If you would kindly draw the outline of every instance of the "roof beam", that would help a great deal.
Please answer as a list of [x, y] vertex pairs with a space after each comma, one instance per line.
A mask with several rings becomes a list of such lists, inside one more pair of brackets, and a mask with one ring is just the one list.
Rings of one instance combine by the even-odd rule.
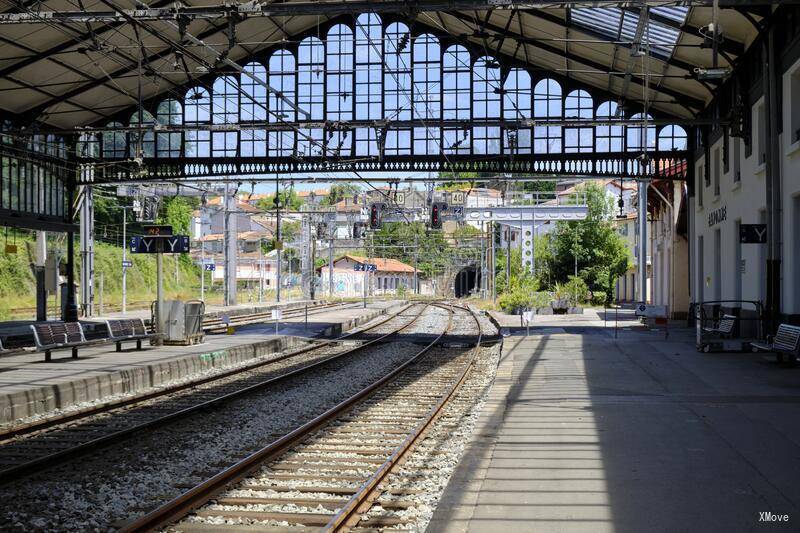
[[[221, 4], [206, 6], [175, 6], [157, 9], [152, 8], [112, 10], [50, 11], [38, 10], [34, 13], [0, 13], [0, 24], [41, 23], [41, 19], [54, 21], [89, 22], [123, 22], [126, 16], [133, 17], [140, 21], [173, 20], [178, 16], [184, 16], [190, 19], [214, 19], [234, 13], [244, 16], [284, 16], [323, 15], [332, 16], [349, 14], [372, 13], [432, 12], [441, 11], [481, 11], [489, 9], [518, 9], [522, 10], [561, 9], [568, 7], [624, 7], [630, 5], [630, 0], [529, 0], [522, 2], [495, 0], [352, 0], [348, 1], [317, 1], [270, 3], [249, 2], [235, 5]], [[718, 0], [719, 6], [732, 8], [745, 7], [749, 9], [784, 4], [800, 5], [800, 0]], [[713, 0], [682, 0], [680, 5], [709, 7], [714, 4]], [[675, 4], [675, 0], [649, 0], [650, 7]]]
[[[578, 56], [571, 52], [567, 53], [562, 49], [545, 42], [541, 42], [534, 38], [526, 38], [510, 31], [507, 37], [531, 46], [541, 50], [589, 67], [598, 71], [598, 73], [621, 79], [620, 75], [608, 72], [608, 67], [601, 63]], [[671, 97], [679, 104], [684, 106], [692, 113], [705, 107], [705, 102], [700, 99], [686, 95], [681, 91], [665, 87], [661, 87], [654, 90]], [[468, 16], [460, 13], [447, 13], [448, 15], [470, 24], [479, 24]], [[484, 28], [498, 34], [504, 32], [503, 28], [487, 23]], [[631, 75], [631, 82], [644, 87], [644, 81], [640, 76]]]

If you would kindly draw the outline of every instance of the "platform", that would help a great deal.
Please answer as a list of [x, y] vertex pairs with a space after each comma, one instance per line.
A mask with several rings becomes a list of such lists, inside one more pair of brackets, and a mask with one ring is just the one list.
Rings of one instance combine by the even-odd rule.
[[215, 368], [221, 368], [292, 347], [312, 338], [340, 333], [367, 322], [402, 304], [396, 301], [377, 301], [369, 303], [366, 309], [359, 304], [317, 312], [309, 316], [308, 328], [304, 322], [304, 317], [289, 318], [279, 323], [279, 331], [276, 337], [274, 323], [244, 326], [238, 329], [234, 335], [207, 335], [203, 344], [192, 346], [145, 346], [138, 352], [133, 343], [125, 344], [123, 352], [117, 353], [113, 344], [81, 349], [79, 359], [71, 359], [69, 350], [53, 352], [53, 361], [45, 362], [42, 353], [27, 353], [0, 357], [0, 424], [22, 417], [36, 415], [84, 402], [96, 400], [114, 395], [140, 391]]
[[[506, 337], [496, 379], [472, 440], [446, 490], [427, 532], [456, 532], [686, 532], [797, 531], [800, 510], [800, 370], [780, 367], [756, 354], [702, 354], [695, 351], [691, 330], [673, 330], [667, 342], [659, 332], [632, 330], [619, 332], [617, 340], [610, 329], [595, 327], [578, 334], [541, 329], [529, 337], [517, 335]], [[789, 522], [759, 522], [762, 511], [789, 516]]]

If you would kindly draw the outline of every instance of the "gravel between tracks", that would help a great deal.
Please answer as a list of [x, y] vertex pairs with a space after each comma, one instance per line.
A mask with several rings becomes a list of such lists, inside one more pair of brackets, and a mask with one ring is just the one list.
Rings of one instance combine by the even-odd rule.
[[[0, 488], [0, 502], [16, 502], [13, 509], [6, 508], [0, 515], [0, 531], [21, 531], [36, 529], [67, 531], [110, 531], [126, 520], [153, 508], [180, 494], [186, 486], [196, 484], [252, 451], [265, 445], [362, 388], [390, 370], [417, 350], [418, 346], [397, 342], [373, 347], [332, 370], [325, 369], [262, 393], [231, 402], [224, 408], [148, 433], [73, 464], [66, 465]], [[442, 330], [447, 322], [447, 310], [431, 308], [407, 333], [430, 333]]]

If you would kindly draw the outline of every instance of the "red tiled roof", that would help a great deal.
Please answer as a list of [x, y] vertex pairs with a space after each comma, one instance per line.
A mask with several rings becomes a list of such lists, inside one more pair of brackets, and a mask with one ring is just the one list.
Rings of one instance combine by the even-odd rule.
[[[401, 272], [414, 273], [414, 269], [413, 267], [398, 260], [389, 258], [369, 258], [347, 254], [338, 259], [349, 259], [358, 263], [366, 263], [375, 264], [378, 271], [385, 272]], [[334, 267], [336, 262], [334, 261]]]

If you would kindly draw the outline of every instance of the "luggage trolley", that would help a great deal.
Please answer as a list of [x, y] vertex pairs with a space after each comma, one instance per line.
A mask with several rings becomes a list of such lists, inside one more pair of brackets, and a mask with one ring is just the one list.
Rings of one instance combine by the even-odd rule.
[[709, 352], [743, 352], [752, 350], [751, 343], [763, 340], [763, 324], [765, 319], [762, 302], [758, 301], [740, 300], [717, 300], [695, 303], [696, 346], [698, 351]]

